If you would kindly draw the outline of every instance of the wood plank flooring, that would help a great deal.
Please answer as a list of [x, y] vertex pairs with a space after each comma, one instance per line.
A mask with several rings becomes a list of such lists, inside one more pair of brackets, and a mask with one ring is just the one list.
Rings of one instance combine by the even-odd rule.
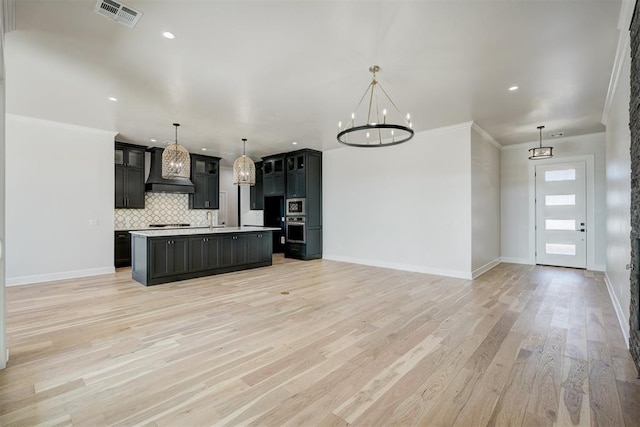
[[9, 366], [0, 373], [0, 426], [65, 425], [90, 426], [110, 425], [179, 426], [214, 425], [299, 426], [389, 425], [460, 426], [637, 426], [640, 419], [640, 385], [600, 273], [569, 269], [502, 264], [476, 280], [470, 281], [322, 260], [303, 262], [276, 257], [271, 267], [149, 287], [131, 281], [129, 268], [112, 275], [7, 288]]

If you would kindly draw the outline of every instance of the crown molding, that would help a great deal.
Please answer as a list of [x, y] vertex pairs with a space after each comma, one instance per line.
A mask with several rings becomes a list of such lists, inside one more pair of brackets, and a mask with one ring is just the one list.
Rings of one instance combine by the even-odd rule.
[[613, 100], [615, 96], [624, 62], [630, 56], [630, 40], [629, 29], [635, 6], [637, 0], [623, 0], [620, 11], [618, 22], [619, 35], [617, 48], [609, 84], [601, 121], [602, 124], [607, 125], [613, 104]]
[[75, 131], [82, 131], [97, 134], [110, 136], [114, 138], [118, 133], [117, 131], [104, 129], [95, 128], [50, 120], [10, 113], [6, 113], [6, 117], [19, 122], [34, 122], [50, 126], [54, 126], [63, 129]]
[[482, 138], [498, 149], [502, 149], [503, 146], [498, 142], [488, 133], [475, 122], [472, 122], [471, 128], [481, 135]]
[[[544, 140], [544, 145], [550, 145], [554, 146], [560, 144], [575, 142], [575, 140], [588, 135], [596, 135], [601, 134], [606, 135], [606, 132], [596, 132], [590, 133], [577, 135], [573, 135], [555, 139], [548, 139]], [[501, 151], [514, 150], [525, 148], [527, 149], [532, 148], [538, 144], [539, 140], [534, 141], [502, 146]]]

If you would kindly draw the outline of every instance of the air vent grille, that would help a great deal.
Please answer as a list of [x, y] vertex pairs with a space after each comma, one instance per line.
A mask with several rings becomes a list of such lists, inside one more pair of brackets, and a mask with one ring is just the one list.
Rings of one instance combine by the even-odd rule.
[[133, 29], [142, 16], [142, 12], [133, 9], [123, 4], [113, 0], [98, 0], [94, 9], [94, 12]]

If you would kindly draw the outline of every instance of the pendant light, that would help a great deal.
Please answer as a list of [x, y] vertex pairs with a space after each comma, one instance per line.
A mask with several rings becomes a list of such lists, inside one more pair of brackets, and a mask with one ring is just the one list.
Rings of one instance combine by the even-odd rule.
[[177, 178], [190, 178], [190, 156], [188, 150], [184, 147], [178, 144], [177, 134], [180, 123], [172, 123], [175, 128], [175, 143], [171, 144], [164, 149], [162, 155], [162, 178], [168, 179]]
[[528, 159], [533, 160], [547, 159], [553, 157], [552, 151], [554, 147], [548, 146], [542, 147], [542, 130], [546, 126], [538, 126], [537, 129], [539, 129], [540, 137], [539, 147], [535, 147], [528, 150], [530, 155]]
[[[372, 80], [345, 126], [342, 126], [342, 122], [338, 122], [338, 129], [337, 140], [343, 144], [355, 147], [382, 147], [400, 144], [410, 140], [414, 134], [409, 114], [403, 115], [380, 84], [376, 78], [376, 73], [381, 69], [376, 64], [368, 68], [372, 75]], [[369, 108], [358, 111], [366, 97]], [[381, 111], [379, 104], [379, 92], [385, 97], [380, 96], [383, 103]], [[388, 116], [386, 107], [393, 108], [392, 115]], [[356, 120], [361, 120], [361, 124], [356, 124]]]
[[251, 158], [246, 156], [246, 143], [247, 139], [243, 137], [243, 155], [235, 160], [233, 167], [233, 185], [255, 185], [255, 165]]

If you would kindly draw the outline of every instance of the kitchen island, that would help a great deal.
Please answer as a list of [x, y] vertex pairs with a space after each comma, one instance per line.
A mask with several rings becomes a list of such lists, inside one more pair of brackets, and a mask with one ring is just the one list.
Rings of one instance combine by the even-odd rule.
[[132, 278], [146, 286], [265, 266], [272, 265], [272, 231], [280, 229], [268, 227], [227, 227], [225, 228], [198, 228], [131, 231], [132, 263]]

